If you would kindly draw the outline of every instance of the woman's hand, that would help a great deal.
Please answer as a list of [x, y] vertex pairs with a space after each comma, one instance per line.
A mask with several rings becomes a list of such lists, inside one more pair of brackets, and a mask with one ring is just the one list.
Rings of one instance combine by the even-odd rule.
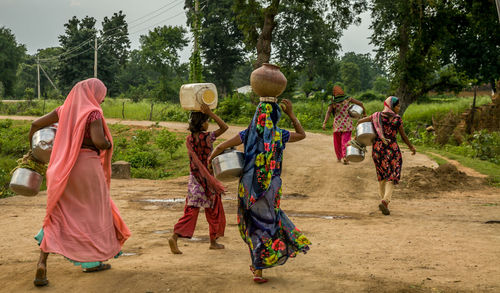
[[416, 154], [416, 150], [414, 146], [412, 144], [409, 148], [412, 153], [412, 155], [415, 155]]
[[323, 130], [326, 130], [326, 124], [327, 123], [323, 122], [322, 127]]
[[203, 114], [210, 115], [212, 112], [208, 105], [204, 103], [202, 105], [201, 103], [200, 110]]
[[291, 101], [287, 99], [283, 99], [280, 104], [281, 107], [285, 113], [289, 116], [293, 115], [293, 107]]

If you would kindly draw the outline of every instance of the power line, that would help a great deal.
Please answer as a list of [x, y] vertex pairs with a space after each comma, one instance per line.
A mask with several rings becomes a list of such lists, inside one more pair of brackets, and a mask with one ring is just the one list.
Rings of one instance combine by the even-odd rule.
[[[153, 16], [138, 24], [129, 27], [132, 28], [140, 25], [169, 11], [169, 10], [164, 11], [160, 13], [157, 12], [162, 10], [166, 8], [170, 9], [176, 6], [182, 2], [182, 0], [173, 0], [159, 8], [130, 22], [123, 25], [115, 28], [106, 32], [103, 36], [107, 33], [126, 27], [131, 24], [151, 15], [152, 14], [157, 13], [157, 14]], [[95, 38], [94, 36], [73, 47], [64, 52], [57, 56], [46, 58], [40, 59], [40, 61], [44, 62], [58, 59], [65, 55], [68, 55], [78, 50], [87, 44], [91, 44], [89, 42]], [[111, 35], [113, 36], [119, 34], [119, 33]], [[106, 39], [110, 37], [109, 35]], [[175, 4], [172, 6], [170, 5]]]

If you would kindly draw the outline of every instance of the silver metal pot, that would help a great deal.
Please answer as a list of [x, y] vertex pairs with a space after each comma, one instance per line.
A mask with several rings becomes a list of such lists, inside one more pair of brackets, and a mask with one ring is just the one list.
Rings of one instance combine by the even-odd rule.
[[212, 161], [212, 165], [215, 177], [222, 181], [228, 181], [232, 180], [237, 179], [241, 176], [244, 165], [244, 153], [233, 149], [229, 149], [224, 151], [223, 153], [215, 157]]
[[348, 114], [353, 118], [357, 119], [361, 117], [363, 113], [363, 108], [361, 106], [354, 104], [352, 104], [348, 109]]
[[19, 195], [30, 196], [34, 196], [38, 194], [43, 179], [40, 174], [30, 169], [24, 168], [19, 168], [14, 171], [9, 186], [12, 191]]
[[365, 154], [362, 150], [354, 146], [347, 146], [346, 151], [346, 159], [350, 162], [360, 162], [364, 160]]
[[32, 138], [32, 153], [35, 158], [40, 161], [45, 163], [49, 162], [52, 149], [56, 133], [56, 128], [52, 126], [51, 127], [47, 127], [39, 130], [35, 132]]
[[373, 141], [376, 137], [377, 135], [375, 131], [371, 122], [365, 122], [357, 125], [356, 132], [356, 141], [365, 146], [367, 146], [372, 145]]

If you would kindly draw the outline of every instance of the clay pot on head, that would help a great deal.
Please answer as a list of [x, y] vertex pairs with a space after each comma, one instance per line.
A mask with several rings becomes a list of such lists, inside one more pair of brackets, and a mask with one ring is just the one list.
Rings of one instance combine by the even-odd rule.
[[261, 97], [276, 97], [283, 93], [286, 87], [287, 82], [286, 78], [280, 70], [280, 67], [272, 64], [264, 63], [263, 65], [252, 72], [250, 78], [250, 82], [252, 89], [255, 93]]

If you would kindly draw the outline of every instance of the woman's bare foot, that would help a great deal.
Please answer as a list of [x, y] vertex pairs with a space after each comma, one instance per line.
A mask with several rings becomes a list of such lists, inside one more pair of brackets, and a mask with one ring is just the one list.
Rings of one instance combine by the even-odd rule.
[[39, 261], [38, 261], [36, 273], [34, 283], [35, 286], [45, 286], [49, 283], [46, 276], [47, 269], [46, 268], [46, 263], [48, 255], [49, 254], [42, 251], [41, 250]]
[[225, 248], [223, 244], [220, 244], [215, 241], [217, 240], [210, 240], [210, 245], [209, 249], [223, 249]]
[[345, 158], [344, 157], [343, 162], [344, 165], [348, 165], [349, 163], [349, 161]]
[[182, 254], [182, 253], [179, 249], [177, 244], [178, 236], [175, 232], [168, 240], [171, 251], [174, 254]]

